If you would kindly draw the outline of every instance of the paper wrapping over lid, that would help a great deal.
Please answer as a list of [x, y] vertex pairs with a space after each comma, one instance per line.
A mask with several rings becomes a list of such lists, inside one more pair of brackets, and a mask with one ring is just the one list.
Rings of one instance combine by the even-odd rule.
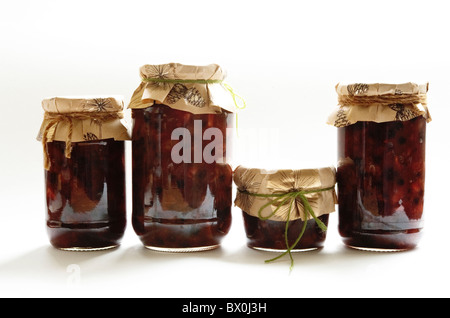
[[405, 121], [420, 116], [426, 117], [427, 122], [431, 121], [431, 117], [427, 105], [427, 100], [428, 84], [417, 84], [413, 83], [391, 84], [375, 83], [371, 84], [359, 83], [341, 84], [336, 85], [336, 91], [338, 95], [338, 107], [332, 112], [327, 121], [328, 124], [338, 127], [344, 127], [360, 121], [382, 122], [397, 121]]
[[119, 96], [83, 96], [85, 97], [77, 96], [72, 97], [66, 96], [68, 97], [55, 97], [47, 98], [42, 101], [42, 106], [45, 111], [51, 113], [67, 114], [68, 113], [84, 113], [107, 112], [119, 112], [123, 111], [124, 105], [123, 98]]
[[44, 169], [50, 169], [50, 160], [48, 156], [47, 143], [54, 141], [65, 141], [65, 157], [71, 158], [72, 142], [78, 142], [111, 139], [122, 141], [130, 139], [130, 135], [123, 117], [123, 98], [111, 96], [100, 96], [98, 97], [53, 97], [42, 100], [42, 106], [45, 111], [44, 118], [37, 139], [42, 142], [44, 155]]
[[[263, 197], [264, 195], [292, 193], [301, 191], [312, 192], [305, 194], [305, 196], [317, 217], [335, 211], [335, 204], [337, 204], [337, 199], [335, 190], [336, 176], [336, 171], [334, 167], [324, 167], [312, 169], [301, 169], [297, 170], [285, 169], [270, 171], [257, 168], [247, 168], [239, 165], [234, 172], [234, 181], [237, 187], [237, 193], [235, 201], [235, 205], [248, 214], [257, 217], [267, 217], [275, 211], [277, 212], [268, 219], [276, 221], [283, 221], [299, 219], [305, 220], [305, 210], [303, 202], [300, 197], [296, 197], [291, 205], [291, 200], [287, 200], [284, 204], [269, 204], [275, 198], [271, 197]], [[263, 195], [263, 196], [256, 196], [251, 194]], [[266, 208], [260, 209], [267, 204]], [[309, 214], [307, 219], [312, 218]]]
[[225, 88], [222, 83], [226, 75], [219, 65], [213, 64], [203, 66], [185, 65], [177, 63], [168, 63], [170, 64], [150, 65], [145, 65], [140, 68], [140, 74], [142, 81], [138, 88], [134, 92], [128, 108], [135, 109], [140, 109], [149, 107], [155, 104], [164, 104], [174, 109], [186, 111], [195, 114], [209, 114], [220, 113], [224, 110], [230, 112], [234, 111], [233, 100], [229, 93]]
[[42, 106], [45, 112], [43, 122], [37, 139], [41, 141], [44, 134], [48, 143], [54, 140], [76, 142], [101, 139], [129, 140], [130, 138], [126, 123], [123, 119], [123, 114], [124, 102], [122, 97], [116, 96], [89, 96], [83, 97], [55, 97], [47, 98], [42, 101]]

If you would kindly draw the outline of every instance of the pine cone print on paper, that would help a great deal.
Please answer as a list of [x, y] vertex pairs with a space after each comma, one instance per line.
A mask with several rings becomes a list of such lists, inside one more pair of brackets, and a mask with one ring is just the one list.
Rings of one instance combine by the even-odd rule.
[[356, 83], [355, 84], [349, 85], [347, 86], [347, 90], [349, 94], [349, 95], [353, 96], [355, 95], [359, 95], [363, 94], [367, 92], [369, 88], [368, 84]]
[[189, 89], [188, 90], [184, 97], [186, 101], [187, 102], [192, 105], [200, 108], [205, 106], [205, 101], [203, 97], [201, 95], [198, 90], [193, 87]]
[[347, 115], [343, 108], [340, 108], [338, 111], [336, 120], [335, 121], [334, 126], [337, 127], [344, 127], [350, 125], [350, 123], [348, 120]]
[[420, 115], [420, 113], [416, 110], [404, 107], [406, 106], [402, 104], [393, 104], [388, 106], [393, 110], [396, 111], [396, 115], [395, 120], [398, 121], [406, 121], [414, 118]]
[[98, 140], [98, 138], [94, 133], [88, 132], [87, 133], [83, 135], [83, 137], [85, 141], [89, 141]]
[[173, 87], [169, 93], [166, 98], [166, 102], [170, 103], [168, 104], [173, 104], [177, 102], [177, 101], [185, 96], [188, 89], [185, 85], [179, 83], [175, 83]]
[[173, 104], [182, 98], [188, 103], [193, 106], [201, 108], [205, 106], [205, 99], [201, 95], [197, 89], [193, 87], [189, 88], [182, 84], [176, 83], [171, 90], [167, 96], [165, 100], [168, 104]]

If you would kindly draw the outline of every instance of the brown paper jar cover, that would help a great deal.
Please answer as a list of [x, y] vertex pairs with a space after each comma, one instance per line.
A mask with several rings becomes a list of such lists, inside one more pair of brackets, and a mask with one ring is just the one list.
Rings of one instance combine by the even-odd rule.
[[428, 109], [426, 96], [428, 91], [428, 84], [418, 84], [409, 82], [400, 84], [368, 83], [337, 84], [335, 88], [338, 95], [338, 105], [329, 116], [327, 123], [339, 127], [344, 127], [362, 121], [374, 122], [405, 121], [420, 116], [426, 117], [427, 122], [431, 121], [431, 116]]
[[[308, 190], [314, 190], [332, 187], [334, 189], [328, 191], [309, 193], [305, 195], [317, 216], [330, 213], [335, 211], [336, 197], [334, 186], [336, 182], [336, 172], [334, 167], [324, 167], [308, 169], [290, 169], [268, 170], [257, 168], [248, 168], [243, 166], [239, 166], [235, 169], [233, 178], [237, 188], [237, 192], [235, 201], [235, 205], [239, 207], [248, 214], [258, 217], [260, 208], [274, 199], [272, 198], [253, 196], [250, 194], [280, 194]], [[289, 210], [289, 201], [282, 206], [278, 210], [269, 220], [286, 222], [289, 213], [289, 220], [301, 219], [305, 221], [305, 214], [303, 205], [299, 197], [293, 205], [290, 213]], [[265, 217], [273, 213], [279, 206], [271, 203], [261, 211], [261, 216]], [[311, 219], [310, 214], [307, 219]]]
[[211, 114], [220, 113], [224, 111], [230, 112], [234, 112], [235, 107], [230, 92], [225, 89], [223, 82], [226, 77], [225, 71], [218, 64], [212, 64], [201, 66], [176, 63], [169, 63], [167, 64], [151, 65], [147, 64], [140, 67], [140, 75], [142, 80], [139, 86], [134, 92], [128, 107], [133, 109], [146, 108], [155, 104], [164, 104], [174, 109], [186, 111], [195, 114]]
[[44, 118], [37, 138], [40, 142], [43, 136], [46, 136], [47, 141], [63, 141], [80, 142], [90, 140], [101, 140], [113, 138], [115, 140], [129, 140], [130, 136], [128, 131], [127, 124], [123, 117], [124, 102], [122, 97], [118, 96], [102, 96], [69, 96], [53, 97], [47, 98], [42, 101], [42, 107], [45, 111]]

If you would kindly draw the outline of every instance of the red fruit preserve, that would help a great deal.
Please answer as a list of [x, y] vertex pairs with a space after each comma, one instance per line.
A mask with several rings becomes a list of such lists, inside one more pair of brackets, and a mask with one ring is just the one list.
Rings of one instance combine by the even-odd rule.
[[[393, 120], [377, 122], [362, 120], [338, 128], [338, 161], [337, 176], [339, 211], [339, 232], [345, 244], [350, 247], [367, 250], [396, 251], [413, 249], [418, 243], [422, 234], [423, 220], [425, 170], [425, 143], [427, 118], [426, 113], [421, 111], [416, 104], [397, 104], [388, 106], [392, 111]], [[393, 96], [400, 97], [411, 97], [413, 87], [408, 86], [401, 89], [397, 87]], [[350, 115], [346, 117], [347, 122], [352, 120]], [[378, 94], [385, 88], [378, 88]], [[384, 98], [389, 98], [389, 94], [384, 94]], [[338, 120], [342, 120], [342, 114]]]
[[[132, 138], [132, 195], [133, 207], [132, 220], [133, 228], [145, 247], [154, 250], [170, 252], [185, 252], [209, 250], [219, 247], [222, 240], [229, 231], [231, 224], [232, 190], [232, 169], [226, 161], [227, 138], [227, 128], [231, 127], [233, 114], [220, 108], [208, 109], [208, 94], [203, 94], [205, 83], [187, 83], [182, 82], [158, 86], [153, 83], [143, 86], [151, 94], [167, 96], [163, 101], [154, 100], [151, 106], [143, 107], [141, 103], [131, 104], [133, 121]], [[194, 68], [177, 64], [141, 67], [146, 79], [152, 79], [150, 71], [165, 70], [164, 74], [177, 74], [168, 78], [199, 79], [198, 70], [208, 73], [208, 78], [221, 70], [213, 66]], [[167, 88], [165, 95], [160, 92]]]
[[[291, 252], [318, 249], [323, 247], [326, 237], [326, 232], [319, 227], [314, 219], [307, 220], [306, 228], [299, 242], [295, 244], [296, 240], [300, 235], [305, 221], [299, 219], [288, 222], [287, 241], [286, 245], [286, 222], [267, 220], [262, 220], [259, 218], [251, 215], [245, 211], [243, 211], [244, 226], [246, 234], [248, 247], [261, 250], [272, 251], [285, 251], [287, 248], [287, 244], [292, 247]], [[321, 222], [326, 226], [328, 226], [329, 215], [327, 214], [318, 217]]]
[[123, 236], [126, 225], [126, 207], [124, 149], [124, 141], [110, 140], [78, 142], [74, 143], [70, 159], [65, 157], [65, 142], [57, 141], [48, 143], [48, 153], [51, 163], [50, 169], [45, 171], [47, 210], [47, 229], [51, 244], [57, 248], [69, 250], [97, 250], [115, 247], [119, 245]]
[[44, 147], [46, 198], [47, 213], [46, 218], [47, 230], [51, 244], [58, 249], [77, 251], [102, 250], [119, 246], [125, 231], [126, 223], [125, 153], [124, 141], [129, 137], [125, 128], [120, 121], [123, 102], [116, 98], [58, 98], [43, 100], [43, 106], [46, 112], [40, 135]]

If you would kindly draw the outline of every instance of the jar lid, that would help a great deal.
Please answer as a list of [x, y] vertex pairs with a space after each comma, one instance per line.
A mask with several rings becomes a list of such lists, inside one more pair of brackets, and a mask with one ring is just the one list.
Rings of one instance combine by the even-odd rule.
[[92, 97], [55, 97], [47, 98], [42, 101], [42, 106], [45, 111], [44, 118], [37, 137], [37, 140], [42, 142], [44, 154], [44, 166], [47, 171], [50, 167], [50, 162], [47, 151], [47, 143], [55, 141], [64, 141], [66, 145], [65, 154], [67, 158], [71, 158], [72, 142], [79, 142], [112, 139], [119, 141], [130, 140], [130, 135], [127, 125], [124, 119], [123, 111], [123, 98], [116, 96], [94, 96]]
[[432, 120], [427, 106], [427, 100], [428, 84], [418, 84], [409, 82], [401, 84], [365, 83], [341, 84], [336, 84], [336, 91], [338, 95], [338, 107], [332, 112], [327, 121], [328, 124], [338, 127], [344, 127], [360, 121], [367, 121], [380, 123], [394, 121], [406, 121], [417, 117], [422, 116], [429, 122]]
[[338, 95], [365, 96], [374, 96], [393, 95], [397, 96], [402, 95], [412, 95], [427, 94], [429, 84], [418, 84], [410, 82], [406, 83], [395, 84], [381, 83], [358, 83], [344, 84], [340, 83], [336, 85], [336, 91]]
[[[147, 64], [140, 67], [140, 74], [143, 79], [158, 79], [162, 80], [166, 79], [171, 80], [201, 80], [222, 81], [225, 79], [226, 75], [225, 71], [217, 64], [211, 64], [202, 66], [194, 65], [188, 65], [177, 63], [169, 63], [167, 64], [151, 65]], [[163, 86], [169, 83], [161, 81], [163, 82], [154, 81], [153, 83], [158, 86]]]
[[140, 67], [140, 74], [142, 81], [140, 85], [135, 91], [132, 97], [128, 108], [137, 109], [147, 108], [155, 104], [163, 104], [175, 109], [180, 110], [187, 111], [194, 114], [209, 114], [220, 113], [224, 110], [230, 112], [234, 112], [234, 104], [230, 89], [227, 89], [223, 82], [226, 76], [224, 71], [218, 64], [211, 64], [203, 66], [190, 65], [186, 65], [178, 63], [169, 63], [167, 64], [151, 65], [147, 64]]
[[237, 193], [235, 201], [235, 205], [241, 208], [244, 212], [253, 216], [266, 218], [277, 221], [283, 221], [299, 219], [307, 220], [313, 217], [305, 203], [311, 207], [316, 217], [333, 212], [337, 203], [337, 199], [335, 191], [336, 175], [336, 171], [334, 167], [325, 167], [306, 169], [290, 169], [268, 170], [257, 168], [250, 168], [239, 166], [234, 171], [234, 181], [237, 187]]
[[52, 97], [43, 99], [42, 104], [43, 109], [47, 112], [52, 113], [66, 114], [71, 113], [84, 113], [107, 112], [119, 112], [123, 110], [124, 106], [123, 97], [119, 96], [72, 96], [74, 97], [66, 96], [62, 96], [60, 97]]

